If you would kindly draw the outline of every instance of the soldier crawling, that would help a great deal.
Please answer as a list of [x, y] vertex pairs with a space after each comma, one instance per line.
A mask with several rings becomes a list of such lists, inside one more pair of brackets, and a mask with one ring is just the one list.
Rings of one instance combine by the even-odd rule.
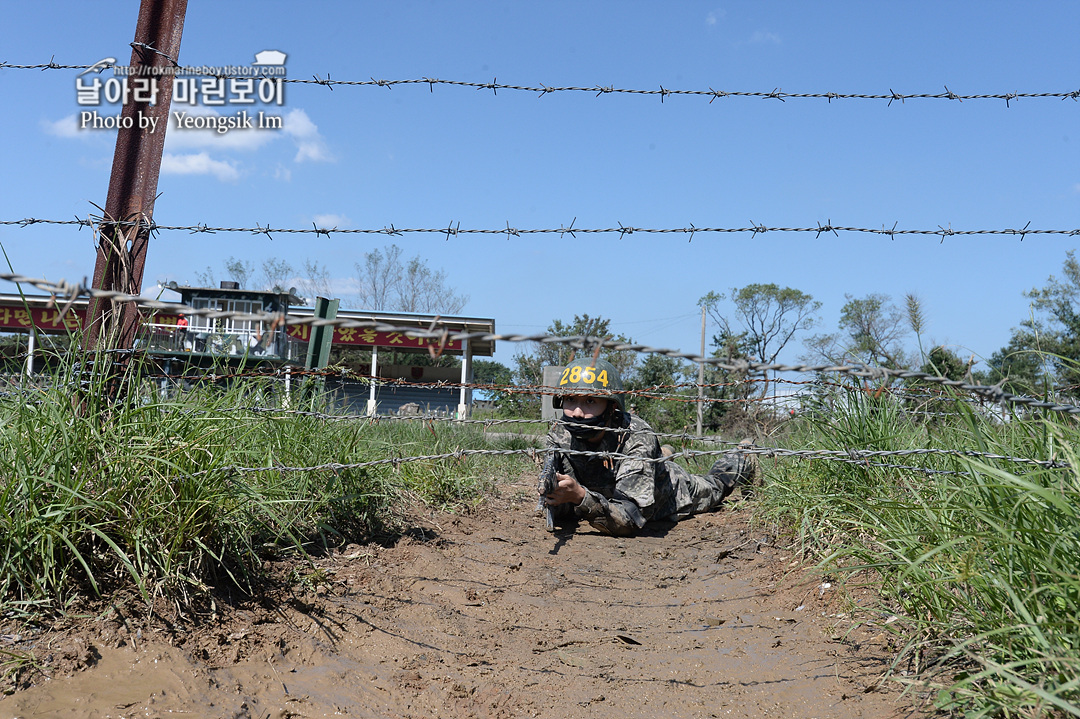
[[[555, 519], [574, 517], [585, 520], [602, 533], [618, 536], [630, 536], [650, 521], [675, 521], [717, 508], [736, 486], [751, 486], [757, 473], [756, 457], [731, 452], [717, 461], [706, 475], [694, 475], [673, 461], [656, 461], [670, 452], [661, 449], [654, 431], [643, 419], [625, 412], [622, 383], [616, 368], [607, 361], [586, 359], [572, 362], [561, 375], [559, 388], [562, 392], [554, 397], [554, 407], [562, 409], [562, 415], [547, 435], [547, 447], [556, 451], [557, 486], [543, 497], [552, 509]], [[610, 453], [627, 456], [618, 458], [573, 454], [564, 450]]]

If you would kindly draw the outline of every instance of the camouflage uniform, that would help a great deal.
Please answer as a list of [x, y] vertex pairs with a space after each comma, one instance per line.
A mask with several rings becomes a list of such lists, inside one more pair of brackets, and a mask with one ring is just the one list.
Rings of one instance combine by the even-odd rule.
[[588, 492], [580, 505], [564, 504], [552, 506], [555, 518], [576, 516], [587, 521], [597, 530], [617, 536], [632, 535], [649, 521], [676, 521], [691, 515], [716, 509], [737, 485], [749, 481], [750, 464], [742, 461], [737, 454], [726, 455], [705, 475], [693, 475], [675, 461], [657, 462], [641, 461], [662, 457], [661, 449], [652, 428], [640, 417], [620, 412], [618, 427], [628, 432], [606, 431], [598, 443], [591, 443], [572, 436], [562, 423], [556, 422], [547, 437], [547, 448], [624, 454], [632, 458], [618, 459], [558, 453], [557, 471], [574, 477]]

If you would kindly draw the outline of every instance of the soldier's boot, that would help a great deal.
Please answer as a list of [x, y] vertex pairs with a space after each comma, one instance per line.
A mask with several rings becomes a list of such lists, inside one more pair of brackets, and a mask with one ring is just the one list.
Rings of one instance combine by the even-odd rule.
[[[740, 488], [743, 498], [752, 495], [754, 487], [761, 485], [760, 470], [758, 459], [756, 455], [742, 452], [731, 452], [723, 456], [710, 468], [708, 475], [724, 487], [724, 497], [730, 495], [736, 488]], [[753, 446], [752, 440], [744, 439], [739, 444], [739, 449], [747, 449]]]
[[634, 532], [632, 526], [620, 525], [607, 517], [599, 517], [588, 520], [589, 524], [595, 529], [604, 534], [612, 536], [632, 536]]

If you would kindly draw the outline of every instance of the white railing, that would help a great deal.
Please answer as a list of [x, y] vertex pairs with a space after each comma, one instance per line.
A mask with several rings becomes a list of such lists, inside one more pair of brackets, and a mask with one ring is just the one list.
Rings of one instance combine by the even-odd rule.
[[306, 342], [288, 337], [283, 329], [278, 329], [271, 334], [256, 330], [225, 329], [179, 328], [174, 324], [144, 323], [141, 340], [148, 351], [179, 353], [188, 352], [216, 356], [234, 357], [245, 356], [292, 360], [302, 360], [306, 353]]

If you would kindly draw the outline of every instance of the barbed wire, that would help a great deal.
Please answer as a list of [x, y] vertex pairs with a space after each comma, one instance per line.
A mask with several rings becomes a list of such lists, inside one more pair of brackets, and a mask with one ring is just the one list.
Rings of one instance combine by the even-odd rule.
[[[730, 454], [756, 455], [767, 458], [800, 459], [836, 461], [868, 468], [914, 471], [930, 474], [969, 474], [964, 471], [939, 469], [914, 465], [872, 461], [892, 457], [938, 456], [960, 459], [994, 460], [1046, 469], [1070, 469], [1069, 463], [1055, 460], [1040, 460], [981, 451], [938, 448], [921, 448], [900, 450], [836, 449], [801, 450], [734, 443], [717, 436], [658, 432], [649, 429], [645, 433], [659, 439], [670, 439], [685, 446], [666, 458], [642, 458], [616, 453], [558, 449], [563, 453], [614, 459], [636, 458], [655, 463], [677, 458], [689, 459]], [[485, 430], [491, 426], [519, 424], [555, 424], [549, 420], [523, 419], [460, 419], [429, 414], [408, 416], [342, 414], [252, 405], [209, 409], [179, 410], [183, 413], [218, 414], [250, 413], [256, 415], [293, 416], [331, 421], [352, 421], [375, 425], [384, 422], [416, 421], [427, 423], [443, 422], [453, 425], [483, 425]], [[358, 463], [331, 462], [313, 466], [295, 467], [280, 465], [261, 467], [232, 466], [187, 475], [193, 477], [216, 471], [247, 473], [276, 470], [288, 472], [360, 469], [382, 465], [455, 458], [461, 459], [467, 456], [526, 454], [535, 457], [538, 452], [551, 450], [486, 450], [460, 449], [450, 453], [388, 458]], [[701, 450], [685, 448], [691, 442], [726, 445], [726, 450]], [[0, 392], [0, 397], [25, 401], [27, 392]], [[604, 430], [614, 434], [629, 433], [641, 430], [613, 427]], [[575, 422], [562, 418], [556, 423], [575, 427]]]
[[[853, 392], [876, 394], [881, 391], [903, 400], [923, 399], [946, 402], [962, 402], [982, 405], [986, 401], [977, 398], [946, 395], [943, 390], [933, 388], [895, 387], [877, 387], [873, 388], [818, 379], [801, 381], [782, 378], [749, 378], [730, 382], [661, 384], [638, 388], [624, 388], [620, 394], [628, 399], [641, 397], [687, 403], [743, 404], [780, 402], [792, 400], [812, 399], [815, 395], [806, 392], [789, 394], [738, 398], [693, 397], [688, 394], [663, 393], [654, 390], [671, 388], [706, 389], [725, 388], [768, 383], [816, 387], [831, 387]], [[325, 378], [360, 384], [397, 385], [431, 389], [460, 388], [479, 390], [499, 394], [557, 395], [563, 393], [546, 385], [515, 384], [511, 385], [480, 382], [465, 382], [450, 380], [441, 380], [433, 382], [418, 382], [401, 378], [366, 375], [344, 367], [315, 370], [289, 367], [283, 368], [247, 370], [239, 372], [226, 372], [218, 370], [208, 374], [149, 372], [145, 376], [155, 379], [181, 379], [189, 381], [218, 380], [237, 378], [263, 378], [284, 381], [287, 375], [294, 380], [309, 377]], [[25, 352], [15, 357], [26, 357]]]
[[[833, 461], [850, 464], [869, 469], [894, 469], [919, 472], [932, 475], [967, 475], [971, 472], [890, 463], [870, 462], [871, 458], [920, 454], [950, 454], [957, 457], [968, 456], [967, 452], [942, 450], [873, 451], [863, 450], [787, 450], [779, 448], [744, 447], [732, 449], [712, 450], [684, 450], [669, 456], [650, 458], [616, 452], [604, 452], [561, 448], [533, 449], [458, 449], [452, 452], [436, 454], [385, 458], [352, 463], [329, 462], [317, 465], [304, 466], [274, 465], [258, 467], [231, 465], [199, 471], [179, 479], [189, 479], [216, 473], [308, 472], [327, 471], [338, 472], [360, 470], [389, 465], [397, 469], [401, 464], [450, 460], [462, 460], [467, 457], [484, 456], [527, 456], [535, 460], [542, 455], [556, 452], [562, 455], [593, 457], [616, 461], [627, 460], [656, 464], [672, 461], [677, 458], [687, 459], [712, 456], [751, 455]], [[974, 453], [977, 457], [1013, 461], [1046, 469], [1071, 469], [1066, 463]]]
[[[443, 228], [399, 228], [393, 225], [381, 228], [321, 228], [314, 224], [312, 228], [264, 227], [256, 223], [255, 227], [210, 226], [205, 224], [187, 225], [164, 225], [145, 219], [108, 222], [119, 227], [140, 227], [152, 233], [167, 231], [184, 231], [192, 234], [241, 233], [266, 236], [272, 240], [275, 234], [311, 234], [328, 238], [333, 234], [356, 234], [396, 236], [407, 234], [426, 234], [445, 235], [447, 240], [458, 235], [505, 235], [507, 239], [535, 234], [577, 237], [577, 233], [588, 234], [618, 234], [620, 239], [632, 234], [676, 234], [686, 236], [689, 243], [696, 234], [751, 234], [752, 238], [764, 233], [813, 233], [817, 239], [823, 234], [831, 233], [838, 237], [840, 232], [884, 236], [894, 239], [898, 236], [933, 236], [942, 238], [960, 236], [1018, 236], [1022, 242], [1029, 235], [1080, 236], [1080, 229], [1030, 229], [1030, 222], [1020, 228], [962, 230], [939, 225], [936, 229], [900, 229], [897, 222], [889, 229], [883, 224], [880, 229], [837, 225], [817, 223], [813, 226], [799, 227], [769, 226], [753, 222], [747, 227], [698, 227], [691, 223], [686, 227], [663, 228], [634, 227], [618, 223], [617, 227], [595, 228], [574, 227], [576, 217], [569, 225], [555, 228], [516, 228], [508, 225], [504, 228], [462, 228], [453, 221]], [[93, 228], [106, 222], [105, 218], [95, 216], [77, 217], [71, 220], [32, 218], [0, 220], [0, 225], [27, 227], [38, 224], [65, 225]]]
[[[1052, 469], [1070, 468], [1069, 463], [1053, 460], [1039, 460], [980, 451], [937, 448], [921, 448], [901, 450], [795, 450], [778, 447], [765, 447], [732, 442], [716, 436], [657, 432], [650, 429], [643, 433], [661, 439], [672, 439], [683, 443], [696, 442], [728, 445], [731, 449], [719, 452], [733, 451], [739, 454], [753, 454], [767, 457], [833, 459], [858, 462], [885, 457], [940, 456], [959, 458], [995, 460]], [[491, 419], [473, 420], [431, 415], [391, 416], [325, 413], [305, 410], [251, 406], [206, 410], [205, 413], [246, 411], [255, 414], [291, 415], [333, 421], [355, 421], [376, 424], [383, 421], [443, 422], [456, 425], [536, 424], [557, 424], [587, 427], [564, 418], [556, 421], [528, 419]], [[717, 451], [684, 449], [671, 456], [691, 458], [690, 457], [717, 454]], [[614, 434], [627, 434], [643, 431], [632, 428], [606, 427], [605, 431]], [[607, 458], [608, 453], [593, 453]]]
[[[289, 84], [324, 86], [331, 90], [335, 87], [378, 87], [391, 89], [397, 86], [427, 85], [432, 94], [436, 85], [489, 90], [496, 96], [499, 90], [535, 94], [539, 97], [559, 93], [588, 93], [596, 96], [614, 95], [658, 96], [662, 103], [669, 96], [709, 97], [709, 103], [722, 98], [750, 98], [773, 99], [785, 102], [789, 99], [823, 99], [831, 104], [833, 100], [872, 100], [904, 103], [908, 100], [924, 99], [957, 101], [974, 100], [1001, 100], [1010, 108], [1012, 100], [1041, 98], [1080, 99], [1080, 90], [1057, 92], [1021, 92], [966, 94], [953, 93], [946, 85], [943, 92], [927, 93], [899, 93], [890, 88], [889, 93], [785, 92], [777, 86], [771, 91], [718, 90], [711, 87], [707, 90], [666, 88], [662, 84], [655, 89], [618, 88], [610, 85], [570, 86], [528, 85], [499, 83], [496, 76], [491, 82], [448, 80], [431, 77], [411, 79], [334, 80], [327, 71], [325, 79], [313, 74], [312, 79], [300, 78], [275, 78]], [[76, 69], [81, 70], [94, 69], [100, 71], [116, 67], [114, 63], [97, 63], [93, 65], [62, 65], [50, 59], [49, 63], [27, 64], [0, 63], [0, 69], [46, 70]], [[225, 73], [192, 73], [192, 75], [203, 75], [225, 79], [247, 77]]]
[[[433, 322], [429, 330], [398, 326], [374, 320], [362, 320], [340, 317], [328, 319], [263, 312], [248, 313], [196, 308], [181, 304], [148, 299], [119, 291], [88, 288], [85, 283], [73, 284], [64, 280], [52, 281], [3, 272], [0, 280], [32, 285], [57, 297], [65, 297], [69, 306], [76, 297], [85, 296], [108, 299], [113, 302], [130, 303], [145, 309], [164, 309], [187, 316], [244, 320], [259, 322], [283, 322], [288, 325], [328, 326], [350, 328], [370, 328], [380, 332], [398, 332], [405, 336], [441, 343], [448, 341], [496, 342], [505, 341], [564, 345], [580, 350], [601, 348], [659, 355], [703, 364], [738, 373], [836, 373], [858, 378], [876, 380], [887, 378], [912, 379], [966, 391], [982, 396], [996, 403], [1002, 402], [1071, 415], [1080, 414], [1080, 407], [1013, 394], [998, 386], [976, 385], [915, 370], [904, 370], [857, 365], [763, 363], [744, 360], [731, 361], [668, 349], [585, 335], [557, 336], [543, 333], [529, 334], [503, 334], [480, 331], [457, 331], [438, 327], [438, 321]], [[608, 390], [597, 394], [621, 394], [615, 391]]]

